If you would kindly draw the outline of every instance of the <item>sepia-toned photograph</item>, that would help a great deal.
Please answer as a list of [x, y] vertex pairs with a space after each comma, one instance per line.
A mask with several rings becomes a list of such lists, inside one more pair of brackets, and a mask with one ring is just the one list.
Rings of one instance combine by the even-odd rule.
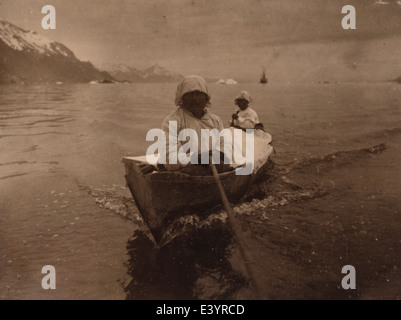
[[[401, 294], [401, 0], [90, 0], [0, 0], [0, 300], [233, 300], [400, 300]], [[152, 314], [175, 314], [187, 317], [191, 314], [243, 314], [244, 306], [193, 310], [161, 304]]]

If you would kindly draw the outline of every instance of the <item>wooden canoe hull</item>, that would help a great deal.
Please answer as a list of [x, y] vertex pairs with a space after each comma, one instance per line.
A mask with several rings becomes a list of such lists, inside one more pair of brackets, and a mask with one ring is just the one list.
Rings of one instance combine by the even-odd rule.
[[[174, 172], [155, 172], [143, 175], [137, 163], [128, 159], [124, 159], [126, 171], [125, 177], [129, 188], [139, 210], [144, 220], [149, 228], [157, 243], [162, 239], [165, 230], [173, 220], [187, 214], [196, 214], [200, 215], [204, 214], [213, 207], [221, 203], [221, 198], [217, 185], [213, 176], [191, 176], [186, 174]], [[240, 200], [247, 192], [250, 188], [256, 176], [255, 174], [249, 175], [235, 175], [235, 171], [230, 171], [219, 175], [224, 189], [230, 202], [234, 203]]]

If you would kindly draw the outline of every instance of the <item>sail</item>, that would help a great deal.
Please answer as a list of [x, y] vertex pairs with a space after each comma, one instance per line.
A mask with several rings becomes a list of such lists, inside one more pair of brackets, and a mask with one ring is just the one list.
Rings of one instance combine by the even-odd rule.
[[262, 75], [260, 79], [260, 83], [266, 83], [268, 82], [265, 72], [264, 68], [262, 74]]

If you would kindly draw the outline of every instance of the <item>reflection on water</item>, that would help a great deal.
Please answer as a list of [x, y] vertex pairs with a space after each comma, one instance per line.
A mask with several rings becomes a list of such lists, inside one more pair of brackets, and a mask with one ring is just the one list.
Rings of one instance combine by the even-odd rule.
[[233, 244], [231, 232], [222, 224], [216, 224], [211, 227], [198, 230], [190, 234], [176, 238], [164, 247], [157, 249], [154, 244], [143, 231], [136, 231], [127, 245], [130, 258], [128, 263], [129, 273], [133, 279], [126, 288], [127, 299], [229, 299], [240, 288], [246, 285], [246, 280], [242, 274], [234, 270], [229, 260]]

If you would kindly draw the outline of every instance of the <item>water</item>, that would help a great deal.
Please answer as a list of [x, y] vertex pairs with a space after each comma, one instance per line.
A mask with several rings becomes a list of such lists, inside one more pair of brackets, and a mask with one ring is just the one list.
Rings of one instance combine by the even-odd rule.
[[[147, 130], [159, 127], [163, 118], [174, 109], [175, 84], [126, 84], [114, 85], [0, 86], [0, 299], [153, 299], [157, 298], [180, 299], [251, 298], [252, 294], [237, 247], [225, 220], [225, 212], [216, 210], [217, 221], [177, 238], [158, 251], [153, 244], [125, 184], [121, 158], [125, 155], [143, 155], [150, 143], [145, 141]], [[269, 85], [249, 84], [230, 86], [211, 84], [213, 109], [227, 124], [234, 109], [233, 100], [240, 90], [248, 90], [254, 97], [253, 106], [268, 132], [272, 134], [276, 155], [272, 158], [274, 166], [253, 189], [248, 202], [237, 205], [234, 210], [241, 223], [241, 240], [252, 257], [253, 275], [262, 286], [262, 299], [299, 298], [400, 298], [401, 209], [400, 192], [401, 93], [399, 85], [390, 83], [344, 84], [307, 84]], [[347, 264], [355, 265], [358, 277], [358, 290], [348, 291], [341, 289], [341, 267]], [[57, 290], [46, 291], [41, 288], [41, 267], [52, 264], [57, 270]]]

